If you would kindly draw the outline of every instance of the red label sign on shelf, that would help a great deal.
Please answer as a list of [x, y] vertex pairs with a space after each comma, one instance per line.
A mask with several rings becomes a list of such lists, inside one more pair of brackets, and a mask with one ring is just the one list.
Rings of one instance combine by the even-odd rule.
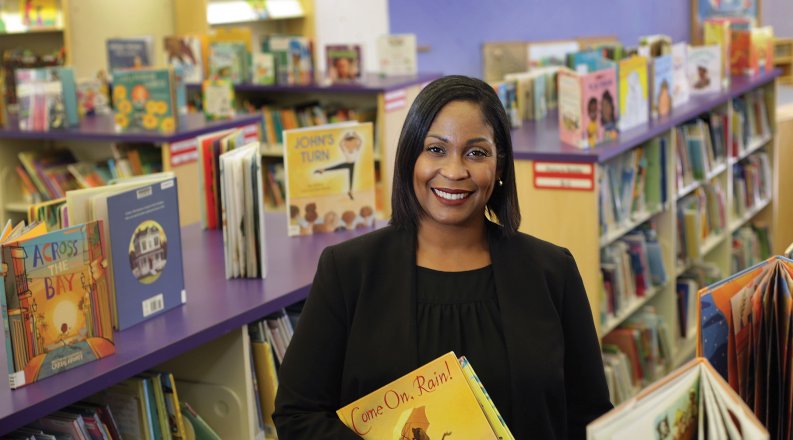
[[534, 169], [534, 187], [538, 189], [560, 189], [569, 190], [594, 191], [594, 164], [558, 162], [541, 162], [537, 161], [533, 163]]
[[407, 103], [407, 93], [406, 89], [402, 89], [398, 90], [392, 91], [384, 93], [384, 106], [386, 112], [396, 111], [405, 107]]
[[[177, 166], [196, 161], [198, 158], [198, 148], [197, 138], [191, 138], [179, 141], [170, 144], [170, 158], [171, 166]], [[238, 128], [242, 130], [245, 142], [251, 142], [259, 140], [259, 128], [258, 124], [250, 124]]]

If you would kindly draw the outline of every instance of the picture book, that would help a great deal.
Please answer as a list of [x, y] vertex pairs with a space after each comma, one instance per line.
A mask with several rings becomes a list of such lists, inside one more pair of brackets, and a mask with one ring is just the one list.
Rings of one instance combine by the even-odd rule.
[[349, 44], [347, 45], [329, 45], [325, 46], [326, 67], [326, 74], [332, 81], [351, 81], [358, 80], [362, 77], [363, 71], [363, 67], [361, 54], [362, 52], [361, 45], [355, 44]]
[[101, 222], [91, 222], [60, 230], [31, 234], [2, 244], [2, 259], [7, 270], [4, 281], [10, 340], [12, 352], [8, 354], [10, 388], [17, 388], [114, 353], [115, 349], [110, 321], [109, 287], [106, 267], [105, 248]]
[[730, 70], [732, 75], [741, 76], [754, 76], [768, 71], [773, 68], [774, 38], [772, 26], [766, 26], [764, 27], [754, 27], [750, 29], [733, 29], [731, 34], [732, 40], [732, 46], [730, 52]]
[[705, 358], [695, 358], [640, 392], [638, 396], [624, 402], [592, 422], [587, 427], [587, 440], [625, 440], [638, 438], [669, 439], [769, 439], [769, 433], [747, 405], [714, 370]]
[[76, 89], [73, 69], [69, 67], [47, 67], [31, 69], [19, 69], [15, 70], [16, 82], [16, 94], [19, 106], [19, 129], [24, 130], [47, 130], [75, 126], [79, 124]]
[[123, 69], [149, 67], [153, 65], [154, 57], [153, 40], [151, 36], [142, 36], [144, 37], [124, 38], [112, 38], [106, 40], [108, 70], [114, 75], [116, 69]]
[[265, 278], [267, 273], [267, 261], [265, 249], [264, 197], [263, 174], [261, 168], [260, 147], [259, 142], [251, 142], [220, 155], [219, 160], [221, 209], [224, 243], [226, 278]]
[[672, 68], [673, 74], [671, 99], [673, 107], [677, 107], [689, 101], [689, 86], [687, 65], [688, 63], [688, 44], [684, 42], [680, 42], [672, 45], [671, 51], [672, 59]]
[[662, 34], [656, 34], [652, 35], [640, 36], [639, 49], [639, 55], [640, 55], [650, 58], [660, 57], [659, 56], [671, 54], [672, 44], [672, 39], [670, 36]]
[[674, 76], [672, 54], [655, 57], [652, 60], [652, 84], [651, 91], [652, 117], [665, 116], [669, 114], [673, 105], [672, 96], [672, 91], [674, 87]]
[[619, 100], [620, 130], [623, 131], [647, 123], [649, 119], [649, 108], [648, 65], [647, 58], [640, 56], [634, 56], [624, 59], [619, 62]]
[[229, 80], [221, 79], [205, 80], [202, 85], [203, 97], [203, 105], [204, 115], [211, 120], [232, 118], [235, 113], [234, 103], [235, 99], [233, 84]]
[[110, 106], [108, 87], [107, 83], [97, 78], [86, 78], [82, 79], [78, 79], [76, 83], [77, 91], [77, 105], [79, 117], [109, 114], [113, 113]]
[[717, 45], [711, 45], [707, 46], [692, 46], [688, 48], [687, 67], [687, 73], [690, 91], [691, 94], [703, 94], [717, 92], [721, 89], [721, 48]]
[[777, 255], [699, 291], [697, 330], [697, 354], [706, 358], [712, 363], [714, 368], [749, 406], [768, 429], [772, 438], [783, 438], [793, 430], [793, 422], [790, 415], [793, 410], [793, 388], [786, 384], [791, 384], [791, 347], [793, 340], [790, 336], [793, 302], [791, 295], [793, 288], [793, 261]]
[[508, 74], [504, 78], [505, 81], [515, 81], [516, 88], [517, 113], [522, 120], [537, 120], [545, 118], [548, 112], [547, 87], [548, 76], [543, 69], [538, 69], [529, 72]]
[[252, 81], [254, 84], [265, 85], [271, 85], [275, 84], [275, 76], [276, 72], [275, 67], [275, 60], [272, 53], [255, 52], [252, 59], [253, 65], [253, 70]]
[[380, 73], [386, 76], [413, 75], [417, 74], [417, 47], [415, 34], [396, 34], [392, 35], [383, 35], [377, 38], [377, 54]]
[[621, 115], [616, 102], [617, 92], [616, 69], [611, 61], [600, 59], [604, 63], [603, 68], [586, 73], [581, 73], [565, 68], [561, 69], [558, 74], [558, 81], [559, 99], [558, 104], [560, 139], [566, 143], [581, 148], [589, 148], [603, 142], [616, 139], [619, 131], [618, 125]]
[[527, 51], [528, 67], [553, 66], [565, 66], [567, 54], [578, 52], [581, 48], [579, 42], [575, 40], [559, 40], [555, 41], [551, 41], [529, 42]]
[[217, 79], [226, 80], [236, 84], [246, 82], [248, 77], [247, 74], [249, 64], [247, 60], [248, 54], [244, 43], [235, 41], [211, 41], [209, 44], [209, 79]]
[[177, 128], [178, 117], [176, 107], [175, 83], [172, 69], [168, 68], [161, 69], [149, 68], [147, 69], [135, 69], [119, 70], [114, 73], [113, 100], [115, 115], [115, 125], [117, 130], [124, 131], [138, 130], [145, 131], [173, 132]]
[[19, 8], [20, 16], [19, 18], [24, 29], [39, 29], [56, 28], [62, 26], [62, 15], [60, 10], [59, 3], [55, 0], [19, 0]]
[[153, 316], [183, 304], [186, 300], [183, 271], [177, 188], [176, 178], [171, 178], [106, 197], [106, 205], [109, 228], [110, 250], [113, 260], [114, 278], [119, 331], [127, 328]]
[[717, 18], [708, 18], [703, 23], [703, 45], [717, 45], [720, 49], [720, 75], [722, 83], [722, 87], [727, 87], [729, 84], [731, 65], [730, 56], [731, 44], [731, 34], [730, 21]]
[[[466, 438], [481, 439], [513, 438], [503, 422], [494, 427], [486, 415], [488, 411], [498, 420], [498, 414], [491, 401], [481, 401], [476, 397], [485, 398], [480, 383], [472, 378], [473, 384], [469, 384], [469, 378], [461, 365], [471, 365], [466, 361], [459, 361], [453, 352], [449, 352], [338, 410], [337, 414], [344, 424], [363, 439], [410, 438], [444, 438], [459, 432]], [[496, 433], [507, 433], [501, 437]]]
[[284, 131], [284, 163], [286, 171], [286, 203], [288, 207], [289, 231], [290, 236], [374, 227], [375, 187], [373, 148], [373, 123], [346, 122]]
[[179, 67], [182, 69], [184, 80], [186, 84], [201, 84], [205, 76], [205, 68], [207, 51], [208, 51], [206, 37], [199, 35], [181, 35], [179, 36], [166, 36], [164, 39], [164, 45], [167, 64], [173, 67]]
[[506, 112], [510, 122], [510, 126], [513, 128], [521, 127], [523, 119], [518, 106], [517, 83], [515, 80], [504, 80], [492, 84], [495, 91], [498, 96], [500, 101]]

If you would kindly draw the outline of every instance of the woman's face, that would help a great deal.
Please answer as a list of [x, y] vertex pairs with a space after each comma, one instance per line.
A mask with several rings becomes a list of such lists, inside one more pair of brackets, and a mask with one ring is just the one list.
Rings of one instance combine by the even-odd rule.
[[424, 140], [423, 148], [415, 164], [413, 175], [413, 186], [416, 197], [425, 215], [420, 222], [428, 222], [448, 226], [468, 226], [484, 221], [484, 209], [493, 191], [497, 175], [496, 147], [492, 128], [487, 124], [478, 106], [467, 101], [452, 101], [442, 108], [432, 123]]

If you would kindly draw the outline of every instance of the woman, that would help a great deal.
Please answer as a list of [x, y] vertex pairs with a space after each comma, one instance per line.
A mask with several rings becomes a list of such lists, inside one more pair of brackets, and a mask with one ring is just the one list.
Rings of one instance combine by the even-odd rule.
[[[408, 113], [397, 147], [390, 226], [324, 250], [308, 300], [281, 369], [274, 419], [281, 439], [357, 439], [338, 419], [334, 411], [451, 350], [469, 359], [517, 439], [583, 438], [586, 424], [611, 408], [590, 308], [575, 262], [569, 251], [516, 231], [520, 221], [508, 118], [494, 91], [483, 81], [454, 75], [434, 81], [420, 92]], [[487, 220], [485, 212], [498, 219], [500, 226]]]

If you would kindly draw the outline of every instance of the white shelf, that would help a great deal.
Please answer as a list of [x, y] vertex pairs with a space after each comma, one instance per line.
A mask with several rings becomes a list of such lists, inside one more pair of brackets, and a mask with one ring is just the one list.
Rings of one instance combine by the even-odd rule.
[[677, 368], [689, 359], [694, 357], [696, 350], [696, 328], [686, 339], [682, 340], [677, 349], [672, 356], [671, 363], [671, 371]]
[[24, 213], [28, 213], [28, 208], [30, 204], [23, 202], [16, 202], [12, 203], [7, 203], [5, 206], [5, 210], [9, 212]]
[[699, 181], [694, 181], [693, 183], [683, 188], [679, 191], [678, 192], [676, 196], [676, 200], [679, 200], [692, 192], [701, 186], [703, 184]]
[[702, 243], [700, 247], [700, 255], [703, 256], [709, 253], [718, 245], [723, 241], [726, 235], [723, 231], [717, 233], [713, 233], [705, 239]]
[[691, 193], [708, 181], [724, 172], [727, 169], [728, 165], [727, 161], [722, 161], [706, 174], [705, 178], [701, 180], [696, 180], [692, 183], [678, 191], [676, 195], [676, 200], [679, 200]]
[[753, 153], [761, 149], [772, 140], [772, 136], [769, 135], [764, 137], [757, 139], [750, 140], [749, 147], [747, 148], [741, 153], [736, 157], [730, 158], [730, 165], [737, 163], [739, 161], [744, 159]]
[[769, 200], [765, 200], [758, 203], [753, 207], [744, 213], [740, 218], [730, 221], [729, 226], [730, 232], [733, 233], [742, 226], [750, 220], [756, 215], [770, 204], [770, 198]]
[[663, 211], [662, 206], [658, 210], [650, 212], [644, 212], [635, 214], [629, 222], [619, 225], [614, 229], [603, 234], [600, 239], [600, 248], [607, 246], [634, 229], [653, 217]]
[[606, 320], [601, 327], [601, 335], [604, 336], [614, 329], [641, 308], [651, 299], [660, 292], [662, 291], [666, 284], [658, 286], [652, 286], [646, 291], [644, 296], [636, 299], [625, 307], [615, 316]]
[[728, 164], [726, 160], [724, 160], [715, 166], [710, 172], [706, 173], [705, 182], [710, 181], [710, 180], [724, 172], [727, 168]]

